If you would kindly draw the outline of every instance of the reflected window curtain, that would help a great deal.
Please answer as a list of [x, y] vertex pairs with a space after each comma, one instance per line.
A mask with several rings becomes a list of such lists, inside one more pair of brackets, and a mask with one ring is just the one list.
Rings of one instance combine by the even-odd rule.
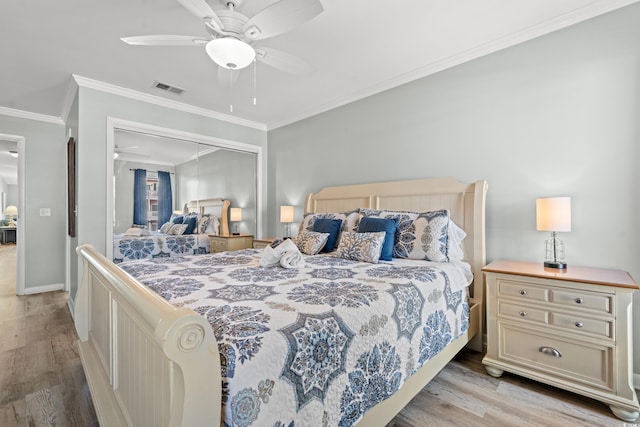
[[133, 223], [136, 225], [147, 226], [147, 205], [146, 170], [142, 169], [135, 169], [134, 174], [134, 200]]
[[173, 204], [172, 197], [171, 183], [170, 172], [158, 171], [158, 225], [159, 227], [169, 221], [171, 217]]

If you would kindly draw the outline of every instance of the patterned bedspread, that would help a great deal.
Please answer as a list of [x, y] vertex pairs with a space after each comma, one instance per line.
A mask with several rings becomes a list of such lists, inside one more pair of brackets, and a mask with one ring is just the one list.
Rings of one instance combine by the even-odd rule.
[[206, 254], [210, 252], [209, 239], [208, 234], [172, 235], [155, 232], [150, 235], [137, 237], [120, 234], [114, 235], [113, 254], [113, 259], [114, 263], [119, 263], [125, 261], [162, 257]]
[[223, 409], [227, 426], [350, 426], [359, 420], [367, 410], [396, 392], [408, 377], [468, 328], [467, 273], [460, 265], [407, 260], [397, 260], [382, 264], [361, 263], [323, 255], [305, 257], [306, 265], [301, 269], [259, 268], [259, 251], [251, 249], [196, 257], [168, 257], [122, 263], [120, 267], [175, 305], [190, 307], [208, 319], [218, 342], [222, 361]]

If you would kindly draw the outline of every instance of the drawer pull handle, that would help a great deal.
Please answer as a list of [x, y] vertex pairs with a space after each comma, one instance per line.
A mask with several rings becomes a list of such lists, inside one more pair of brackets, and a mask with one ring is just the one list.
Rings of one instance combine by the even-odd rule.
[[578, 328], [582, 328], [583, 327], [583, 323], [578, 321], [579, 322], [575, 322], [575, 326]]
[[525, 311], [520, 311], [519, 314], [521, 317], [525, 317], [527, 315]]
[[562, 357], [561, 353], [556, 349], [554, 348], [544, 346], [539, 348], [539, 352], [550, 355], [556, 357]]
[[527, 291], [525, 290], [521, 290], [519, 291], [520, 295], [524, 296], [527, 295]]
[[576, 304], [581, 304], [585, 301], [581, 298], [576, 298], [575, 301]]

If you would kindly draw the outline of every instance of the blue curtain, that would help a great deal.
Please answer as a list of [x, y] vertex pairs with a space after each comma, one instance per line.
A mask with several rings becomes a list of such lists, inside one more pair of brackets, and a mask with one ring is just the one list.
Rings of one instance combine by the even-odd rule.
[[159, 227], [169, 221], [172, 214], [172, 209], [173, 205], [170, 172], [158, 171], [158, 227]]
[[136, 225], [140, 225], [147, 226], [147, 197], [146, 190], [147, 192], [146, 183], [146, 170], [142, 169], [135, 169], [134, 173], [134, 200], [133, 223]]

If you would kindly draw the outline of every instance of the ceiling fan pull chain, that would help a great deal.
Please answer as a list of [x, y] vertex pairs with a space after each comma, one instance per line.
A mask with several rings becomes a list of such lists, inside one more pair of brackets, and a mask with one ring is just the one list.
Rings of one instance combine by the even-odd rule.
[[230, 83], [230, 91], [229, 95], [230, 99], [230, 112], [233, 112], [233, 69], [229, 69]]
[[253, 105], [256, 105], [257, 103], [257, 62], [255, 58], [254, 58], [253, 64], [254, 63], [254, 77], [253, 81], [254, 85], [254, 90]]

